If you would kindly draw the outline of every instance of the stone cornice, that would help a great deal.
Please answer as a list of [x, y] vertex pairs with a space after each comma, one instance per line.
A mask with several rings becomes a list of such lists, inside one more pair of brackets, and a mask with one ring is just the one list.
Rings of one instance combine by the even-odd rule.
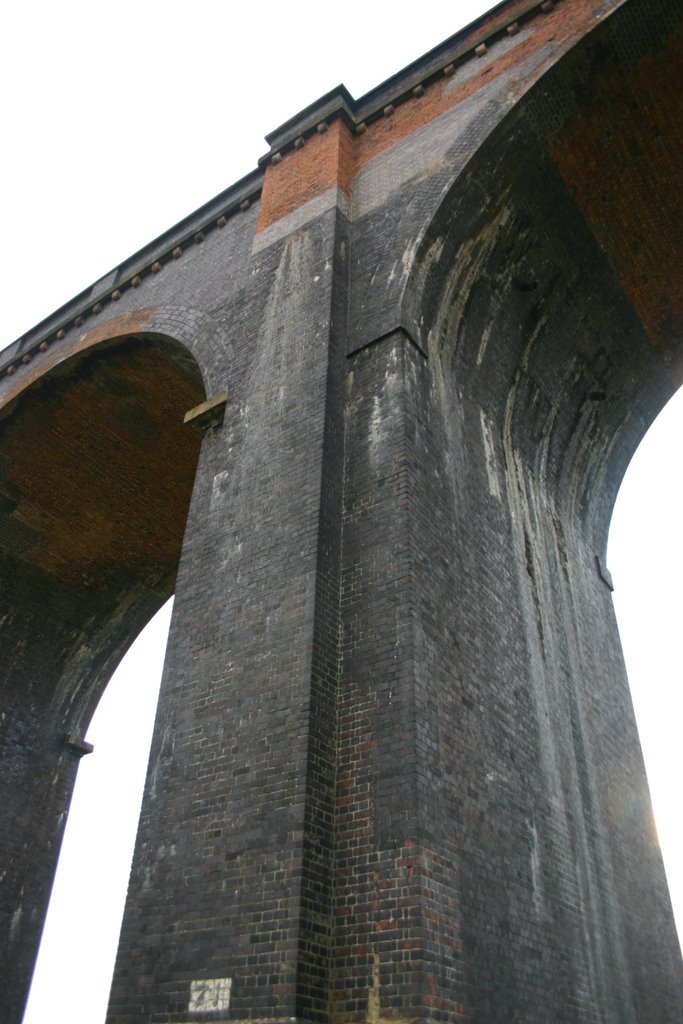
[[270, 149], [259, 161], [259, 167], [278, 160], [282, 154], [315, 132], [322, 130], [333, 118], [342, 117], [354, 132], [361, 134], [369, 123], [393, 112], [396, 106], [421, 96], [426, 89], [444, 76], [450, 76], [467, 61], [483, 56], [498, 41], [518, 32], [520, 27], [539, 14], [549, 13], [562, 0], [529, 0], [525, 2], [504, 1], [356, 101], [342, 84], [325, 95], [266, 136]]
[[341, 85], [327, 93], [265, 137], [270, 149], [259, 161], [256, 169], [159, 237], [67, 303], [0, 353], [0, 374], [12, 374], [53, 343], [101, 312], [109, 303], [117, 301], [126, 289], [139, 287], [149, 275], [157, 273], [169, 262], [180, 257], [187, 248], [201, 243], [209, 232], [225, 226], [229, 217], [246, 209], [260, 197], [266, 165], [279, 162], [284, 152], [302, 145], [306, 137], [325, 130], [333, 119], [342, 118], [354, 133], [361, 134], [372, 121], [392, 114], [396, 106], [420, 97], [434, 82], [451, 75], [466, 62], [482, 56], [498, 41], [519, 31], [520, 27], [536, 16], [551, 11], [559, 0], [504, 0], [499, 4], [432, 50], [357, 100]]
[[165, 265], [180, 257], [188, 248], [202, 243], [208, 234], [225, 226], [229, 218], [246, 210], [259, 198], [263, 181], [263, 172], [257, 169], [224, 191], [129, 258], [57, 310], [0, 353], [0, 374], [12, 374], [45, 350], [55, 341], [61, 341], [71, 329], [80, 329], [86, 322], [95, 318], [111, 303], [119, 300], [124, 291], [141, 286], [146, 278], [161, 271]]

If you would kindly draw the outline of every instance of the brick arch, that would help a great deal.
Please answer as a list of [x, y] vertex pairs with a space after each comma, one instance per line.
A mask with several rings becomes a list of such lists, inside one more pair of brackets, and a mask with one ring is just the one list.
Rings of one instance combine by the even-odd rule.
[[[4, 900], [0, 921], [5, 949], [12, 965], [7, 1002], [20, 1013], [39, 937], [83, 736], [91, 715], [117, 663], [148, 620], [173, 592], [202, 437], [182, 421], [186, 411], [202, 402], [217, 378], [215, 366], [201, 367], [193, 352], [213, 328], [200, 318], [173, 312], [146, 311], [117, 319], [37, 358], [12, 377], [0, 407], [0, 616], [2, 639], [0, 658], [4, 743], [9, 781], [4, 811], [26, 827], [3, 829]], [[161, 330], [176, 327], [176, 338]]]
[[0, 408], [12, 401], [25, 389], [57, 365], [111, 339], [142, 334], [161, 335], [173, 340], [188, 352], [196, 362], [207, 397], [226, 389], [232, 353], [232, 343], [220, 326], [209, 314], [189, 307], [164, 304], [144, 308], [113, 317], [77, 334], [72, 332], [59, 342], [51, 346], [26, 365], [19, 364], [19, 372], [3, 381], [3, 386], [0, 390]]
[[679, 131], [683, 75], [681, 14], [664, 2], [654, 2], [646, 10], [630, 3], [618, 9], [557, 61], [496, 127], [447, 190], [419, 244], [403, 297], [401, 321], [422, 346], [454, 367], [458, 391], [480, 396], [502, 446], [534, 449], [535, 470], [558, 496], [572, 501], [580, 518], [591, 503], [593, 544], [604, 552], [611, 510], [623, 472], [650, 423], [683, 380], [683, 233], [678, 199], [683, 185], [683, 156]]
[[234, 354], [232, 341], [215, 319], [205, 312], [190, 307], [170, 305], [166, 304], [155, 309], [148, 323], [147, 330], [174, 338], [185, 346], [197, 362], [204, 382], [207, 398], [228, 389]]

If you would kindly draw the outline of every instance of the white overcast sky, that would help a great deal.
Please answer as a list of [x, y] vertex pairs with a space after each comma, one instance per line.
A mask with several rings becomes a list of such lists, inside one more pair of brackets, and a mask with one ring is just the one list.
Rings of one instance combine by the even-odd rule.
[[[6, 4], [0, 30], [1, 139], [3, 143], [1, 203], [2, 245], [2, 346], [10, 342], [121, 261], [248, 172], [267, 149], [263, 136], [341, 81], [358, 97], [492, 6], [486, 2], [342, 2], [238, 3], [137, 0], [48, 3]], [[163, 639], [141, 637], [138, 661], [113, 679], [88, 735], [97, 750], [82, 762], [65, 848], [59, 898], [46, 933], [45, 948], [25, 1024], [65, 1024], [79, 1018], [95, 1024], [103, 1020], [128, 866], [113, 867], [117, 848], [129, 848], [140, 797], [130, 773], [146, 756]], [[681, 402], [672, 404], [639, 451], [610, 549], [610, 562], [635, 696], [673, 892], [683, 922], [683, 835], [679, 819], [680, 806], [682, 699], [678, 651], [681, 614], [680, 514], [683, 506], [678, 438], [683, 428]]]

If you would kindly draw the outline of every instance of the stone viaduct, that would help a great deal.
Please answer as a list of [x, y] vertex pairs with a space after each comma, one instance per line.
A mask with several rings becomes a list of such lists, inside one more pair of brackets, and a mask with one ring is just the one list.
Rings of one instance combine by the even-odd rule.
[[3, 787], [1, 847], [2, 1024], [19, 1024], [85, 729], [113, 669], [145, 622], [173, 592], [176, 599], [143, 808], [109, 1009], [109, 1024], [218, 1020], [331, 1024], [444, 1021], [476, 1024], [682, 1024], [683, 974], [612, 607], [604, 547], [615, 493], [634, 447], [683, 377], [682, 3], [678, 0], [509, 0], [362, 98], [336, 88], [272, 133], [257, 169], [54, 314], [0, 355], [0, 657]]

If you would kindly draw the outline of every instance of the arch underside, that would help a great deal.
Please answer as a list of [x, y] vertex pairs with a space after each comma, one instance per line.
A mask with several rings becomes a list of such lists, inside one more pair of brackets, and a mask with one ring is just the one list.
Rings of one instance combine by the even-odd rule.
[[130, 643], [173, 591], [201, 437], [182, 423], [184, 413], [206, 397], [196, 363], [183, 347], [164, 337], [139, 335], [107, 340], [56, 366], [0, 410], [0, 601], [3, 641], [0, 649], [3, 719], [3, 770], [9, 778], [5, 799], [15, 806], [17, 827], [3, 833], [3, 928], [12, 969], [4, 974], [15, 990], [5, 995], [20, 1010], [31, 971], [83, 734], [106, 683]]
[[681, 132], [683, 81], [682, 33], [677, 5], [664, 1], [647, 5], [626, 4], [550, 71], [495, 130], [451, 190], [424, 237], [414, 277], [405, 299], [405, 320], [453, 369], [457, 390], [497, 420], [496, 431], [518, 450], [527, 450], [544, 485], [583, 518], [590, 516], [596, 549], [604, 550], [613, 501], [627, 463], [650, 423], [683, 379], [683, 219], [680, 202], [683, 174]]

